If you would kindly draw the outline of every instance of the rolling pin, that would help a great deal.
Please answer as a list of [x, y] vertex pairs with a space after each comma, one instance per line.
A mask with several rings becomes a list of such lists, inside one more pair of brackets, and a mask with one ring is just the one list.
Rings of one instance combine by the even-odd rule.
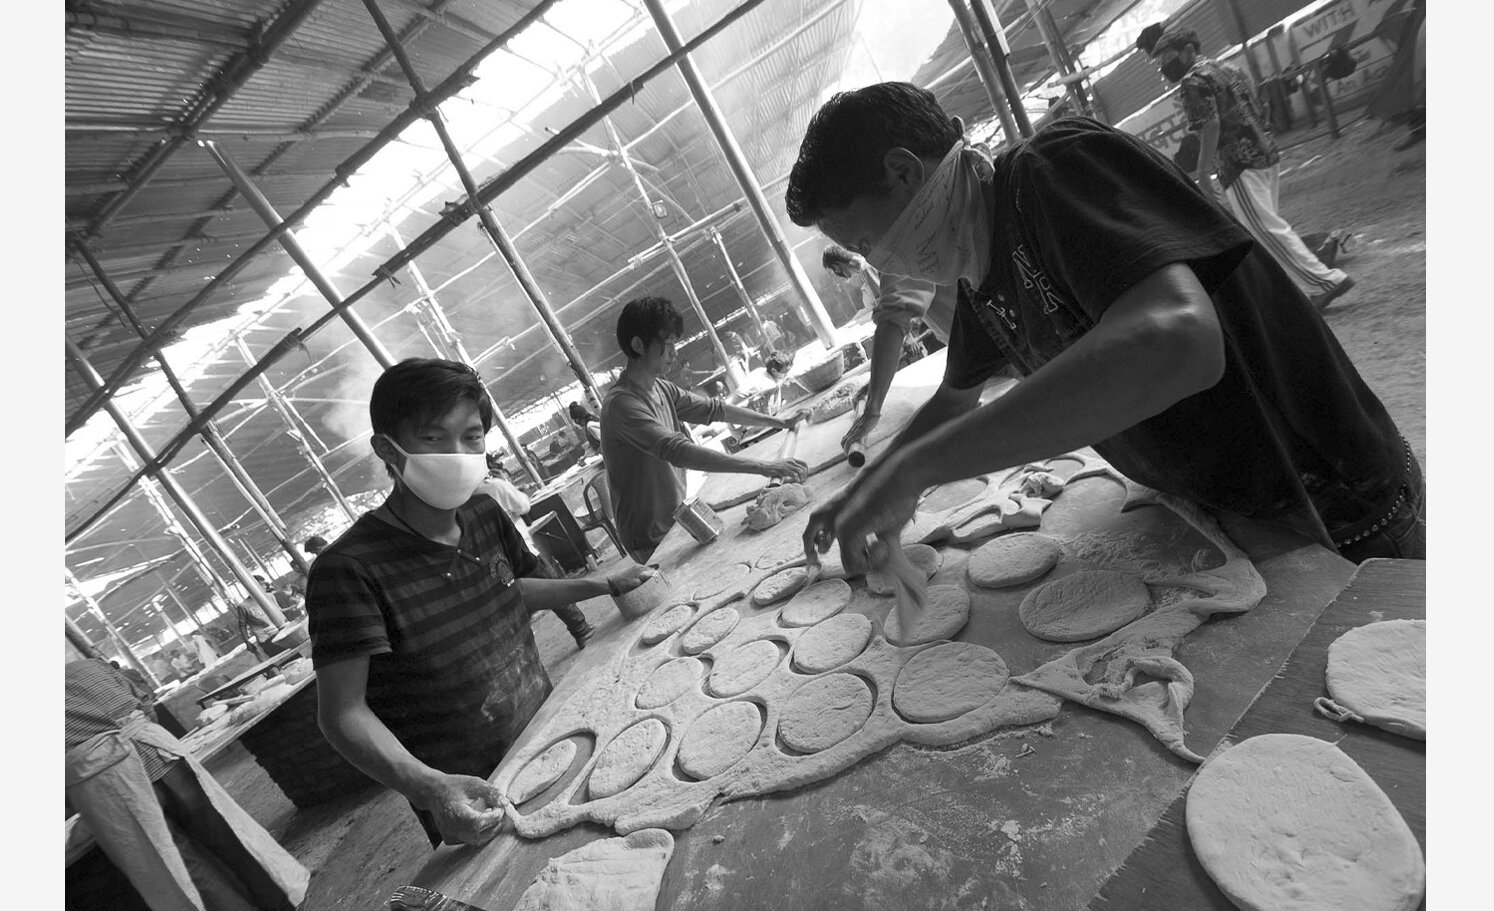
[[[866, 461], [866, 453], [864, 436], [855, 440], [846, 447], [847, 458], [852, 467], [859, 468], [863, 467]], [[853, 424], [860, 416], [869, 393], [869, 385], [858, 391], [853, 400], [852, 408]]]
[[[793, 457], [797, 441], [797, 437], [800, 427], [809, 420], [809, 411], [801, 411], [791, 419], [790, 427], [786, 431], [780, 445], [778, 456], [779, 462]], [[765, 487], [769, 489], [780, 487], [785, 480], [780, 476], [771, 480]]]

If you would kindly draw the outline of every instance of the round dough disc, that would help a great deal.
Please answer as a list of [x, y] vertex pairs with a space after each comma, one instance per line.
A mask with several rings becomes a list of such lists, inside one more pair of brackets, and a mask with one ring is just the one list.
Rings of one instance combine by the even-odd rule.
[[589, 797], [594, 800], [616, 795], [634, 784], [647, 772], [663, 749], [668, 738], [667, 729], [663, 722], [656, 718], [648, 718], [626, 729], [603, 748], [597, 758], [588, 782]]
[[704, 676], [705, 664], [695, 657], [684, 657], [671, 660], [656, 668], [638, 692], [635, 702], [637, 708], [647, 710], [659, 708], [672, 702], [698, 683]]
[[1000, 693], [1008, 680], [1008, 670], [1002, 658], [992, 650], [969, 643], [945, 643], [923, 650], [909, 660], [899, 673], [893, 686], [892, 703], [898, 713], [911, 722], [934, 723], [950, 720], [988, 703]]
[[647, 624], [639, 641], [644, 645], [655, 645], [672, 635], [684, 626], [694, 614], [695, 608], [692, 604], [678, 604], [669, 608]]
[[1326, 673], [1327, 686], [1334, 700], [1341, 706], [1363, 717], [1365, 722], [1402, 735], [1426, 739], [1426, 620], [1388, 620], [1369, 624], [1346, 632], [1329, 646]]
[[793, 597], [782, 610], [780, 616], [785, 625], [795, 627], [811, 626], [835, 615], [851, 602], [852, 592], [850, 585], [842, 579], [831, 579], [818, 582], [805, 588]]
[[1023, 625], [1033, 636], [1050, 641], [1071, 642], [1092, 639], [1111, 633], [1142, 616], [1150, 605], [1150, 594], [1145, 584], [1133, 574], [1108, 570], [1090, 570], [1080, 572], [1045, 583], [1028, 593], [1019, 607], [1019, 616]]
[[707, 711], [691, 722], [682, 736], [678, 757], [680, 768], [696, 779], [704, 780], [720, 774], [748, 753], [755, 744], [761, 731], [763, 720], [759, 708], [752, 702], [738, 701], [717, 706]]
[[917, 511], [939, 515], [971, 502], [986, 491], [989, 482], [983, 477], [977, 477], [954, 481], [934, 487], [917, 506]]
[[816, 678], [801, 686], [787, 701], [780, 717], [778, 733], [786, 745], [800, 753], [820, 752], [846, 739], [862, 729], [873, 710], [874, 702], [870, 688], [862, 678], [853, 674], [839, 673]]
[[508, 797], [516, 805], [527, 801], [559, 780], [570, 767], [577, 753], [576, 743], [567, 739], [556, 742], [528, 763], [515, 777], [508, 790]]
[[1054, 538], [1036, 532], [1021, 532], [1000, 536], [977, 549], [968, 560], [967, 570], [971, 583], [986, 588], [1001, 588], [1022, 585], [1045, 576], [1057, 563], [1063, 550]]
[[1360, 911], [1411, 911], [1421, 902], [1425, 888], [1425, 864], [1416, 837], [1384, 792], [1347, 754], [1324, 740], [1296, 734], [1265, 734], [1250, 738], [1211, 757], [1196, 775], [1186, 796], [1185, 825], [1196, 857], [1224, 894], [1238, 907], [1247, 911], [1328, 911], [1333, 908]]
[[[926, 578], [930, 578], [937, 572], [943, 561], [942, 554], [931, 545], [915, 543], [903, 546], [903, 553], [914, 567], [923, 571]], [[892, 595], [895, 590], [891, 575], [878, 572], [871, 572], [866, 575], [868, 590], [879, 595]]]
[[910, 629], [904, 629], [901, 616], [896, 606], [889, 610], [884, 626], [888, 641], [901, 646], [922, 644], [952, 637], [969, 621], [970, 593], [961, 585], [934, 585], [927, 588], [927, 601], [922, 611], [917, 611]]
[[733, 608], [725, 607], [713, 611], [695, 622], [681, 637], [680, 645], [683, 652], [693, 655], [704, 651], [724, 638], [734, 629], [739, 621], [739, 615]]
[[761, 581], [752, 593], [753, 603], [759, 606], [767, 606], [789, 598], [802, 587], [807, 577], [806, 568], [796, 567], [781, 571]]
[[765, 679], [777, 665], [781, 656], [777, 643], [771, 640], [757, 640], [738, 647], [727, 653], [714, 666], [708, 678], [708, 688], [715, 695], [721, 697], [732, 697], [747, 692]]
[[747, 563], [733, 563], [714, 575], [700, 588], [693, 593], [693, 598], [698, 601], [706, 599], [726, 591], [744, 580], [752, 571], [752, 566]]
[[846, 663], [863, 653], [872, 633], [872, 624], [868, 618], [860, 614], [852, 613], [836, 615], [806, 630], [800, 635], [793, 647], [793, 662], [796, 668], [807, 673], [823, 673]]

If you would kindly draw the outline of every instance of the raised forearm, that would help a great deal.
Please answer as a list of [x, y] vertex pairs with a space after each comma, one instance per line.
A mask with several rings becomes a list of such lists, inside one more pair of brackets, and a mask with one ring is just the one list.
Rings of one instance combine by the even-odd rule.
[[891, 382], [897, 371], [903, 343], [906, 333], [902, 326], [890, 321], [879, 323], [874, 334], [871, 356], [870, 378], [865, 409], [870, 414], [880, 414]]
[[600, 575], [571, 579], [524, 578], [517, 581], [525, 603], [533, 611], [552, 609], [610, 593], [610, 588], [606, 578]]
[[672, 464], [682, 468], [709, 472], [726, 473], [760, 473], [764, 464], [758, 460], [723, 452], [693, 443], [686, 443], [674, 450], [666, 459]]

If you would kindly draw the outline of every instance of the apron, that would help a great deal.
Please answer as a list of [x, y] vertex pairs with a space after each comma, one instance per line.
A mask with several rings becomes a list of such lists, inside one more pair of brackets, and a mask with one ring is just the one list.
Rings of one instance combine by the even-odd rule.
[[247, 851], [285, 895], [284, 909], [294, 909], [304, 899], [310, 873], [268, 834], [167, 731], [135, 711], [119, 730], [103, 732], [67, 751], [65, 783], [67, 797], [80, 816], [80, 827], [86, 826], [115, 865], [123, 871], [153, 911], [208, 911], [161, 809], [156, 792], [132, 743], [143, 743], [184, 761], [215, 811], [229, 825]]

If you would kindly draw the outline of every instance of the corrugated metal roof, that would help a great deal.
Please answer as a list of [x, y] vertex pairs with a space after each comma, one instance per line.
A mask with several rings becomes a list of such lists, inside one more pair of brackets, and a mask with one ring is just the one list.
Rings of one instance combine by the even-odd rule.
[[[189, 113], [213, 103], [217, 77], [280, 17], [306, 11], [286, 41], [196, 129], [225, 148], [284, 216], [299, 208], [414, 97], [360, 1], [137, 3], [69, 3], [67, 79], [67, 215], [73, 236], [84, 237], [147, 330], [167, 320], [264, 234], [265, 227], [206, 154], [179, 131]], [[642, 206], [626, 173], [585, 148], [551, 156], [492, 206], [593, 370], [616, 364], [612, 318], [625, 297], [654, 292], [686, 301], [665, 261], [656, 259], [610, 278], [655, 241], [654, 217]], [[844, 65], [860, 0], [767, 0], [696, 55], [707, 82], [718, 82], [767, 49], [778, 49], [714, 90], [761, 183], [786, 173], [810, 114]], [[568, 369], [473, 219], [448, 234], [413, 262], [473, 354], [503, 408], [515, 412], [571, 380]], [[658, 224], [673, 232], [739, 198], [738, 189], [677, 72], [656, 78], [610, 119], [637, 160], [668, 213]], [[377, 366], [341, 323], [335, 320], [265, 372], [305, 419], [298, 431], [349, 493], [380, 487], [386, 480], [345, 417], [359, 410]], [[218, 428], [282, 517], [294, 520], [331, 499], [257, 385], [250, 385], [217, 417]], [[535, 6], [535, 2], [404, 3], [381, 4], [396, 32], [418, 32], [405, 46], [429, 89], [455, 71], [481, 47]], [[162, 571], [169, 576], [188, 564], [153, 509], [137, 491], [69, 545], [68, 564], [82, 579], [177, 553]], [[111, 376], [141, 340], [75, 254], [67, 265], [66, 332], [102, 376]], [[193, 439], [172, 460], [170, 472], [217, 529], [263, 554], [274, 546], [266, 528], [200, 441]], [[356, 311], [398, 358], [432, 351], [408, 307], [419, 297], [412, 270], [403, 269], [356, 304]], [[287, 255], [272, 246], [179, 322], [183, 333], [229, 316], [296, 268]], [[780, 292], [787, 278], [744, 205], [717, 225], [751, 295], [764, 298]], [[489, 180], [592, 106], [592, 98], [573, 82], [559, 98], [528, 115], [533, 126], [484, 160], [468, 160], [478, 183]], [[74, 529], [121, 489], [132, 469], [108, 451], [66, 481], [67, 524]], [[687, 271], [714, 320], [741, 308], [715, 244], [697, 236], [680, 247]], [[638, 42], [613, 48], [589, 74], [604, 97], [663, 57], [663, 42], [648, 28]], [[242, 336], [253, 357], [261, 356], [290, 331], [322, 317], [328, 305], [313, 293], [287, 301]], [[198, 368], [173, 362], [199, 408], [229, 388], [247, 369], [237, 347], [228, 344]], [[177, 18], [201, 27], [198, 41], [89, 27], [89, 10], [149, 26]], [[399, 245], [382, 234], [372, 251], [329, 275], [344, 294], [362, 286]], [[172, 403], [136, 424], [152, 447], [166, 446], [188, 421], [182, 407]], [[701, 0], [676, 14], [686, 40], [734, 8], [731, 0]], [[442, 205], [462, 197], [456, 190], [419, 205], [398, 228], [405, 243], [440, 220]], [[174, 141], [180, 145], [125, 205], [111, 208], [154, 151]], [[70, 416], [89, 398], [88, 388], [69, 370], [65, 398]], [[208, 591], [190, 570], [177, 583], [184, 598], [203, 600]], [[604, 173], [570, 199], [559, 198], [601, 166]], [[143, 636], [151, 612], [141, 610], [127, 633]], [[594, 147], [608, 145], [600, 124], [582, 138]], [[818, 244], [803, 259], [817, 282]], [[808, 236], [782, 219], [792, 243]], [[767, 194], [781, 213], [782, 183]], [[495, 128], [511, 113], [493, 109]]]

